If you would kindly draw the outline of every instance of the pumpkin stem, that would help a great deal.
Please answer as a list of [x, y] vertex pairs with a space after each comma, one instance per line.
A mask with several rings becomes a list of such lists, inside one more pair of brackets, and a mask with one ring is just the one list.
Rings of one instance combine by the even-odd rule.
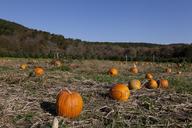
[[68, 93], [72, 94], [72, 92], [67, 88], [64, 89], [67, 91], [68, 91]]
[[57, 118], [55, 117], [53, 121], [52, 128], [58, 128], [59, 122]]

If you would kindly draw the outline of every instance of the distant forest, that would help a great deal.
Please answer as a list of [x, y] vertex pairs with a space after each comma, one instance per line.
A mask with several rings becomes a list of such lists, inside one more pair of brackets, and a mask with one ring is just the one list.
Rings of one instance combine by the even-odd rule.
[[166, 62], [170, 61], [175, 62], [192, 62], [192, 44], [183, 44], [185, 43], [164, 45], [148, 43], [136, 42], [118, 42], [114, 43], [106, 42], [91, 42], [83, 41], [79, 39], [65, 38], [64, 36], [38, 30], [28, 28], [16, 23], [0, 19], [0, 57], [35, 57], [54, 58], [56, 54], [61, 58], [82, 59], [98, 59], [121, 60], [125, 60], [126, 57], [128, 61], [129, 60], [140, 61], [149, 61]]

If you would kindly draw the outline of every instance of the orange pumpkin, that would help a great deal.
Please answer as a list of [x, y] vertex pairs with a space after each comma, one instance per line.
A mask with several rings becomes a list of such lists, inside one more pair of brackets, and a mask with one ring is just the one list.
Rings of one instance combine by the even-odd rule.
[[131, 80], [128, 84], [129, 89], [131, 90], [134, 89], [132, 90], [137, 90], [141, 88], [141, 82], [140, 81], [135, 79], [136, 80]]
[[112, 68], [108, 71], [111, 76], [117, 76], [118, 74], [118, 70], [117, 69], [113, 67], [114, 68]]
[[154, 89], [158, 88], [158, 86], [157, 82], [153, 79], [149, 80], [146, 84], [146, 87], [150, 89]]
[[69, 91], [67, 88], [66, 90], [62, 90], [58, 93], [56, 102], [56, 106], [57, 114], [60, 116], [71, 118], [75, 118], [75, 117], [79, 116], [83, 108], [83, 100], [81, 96], [78, 92], [73, 91]]
[[138, 69], [136, 65], [134, 63], [133, 67], [130, 68], [130, 72], [134, 74], [137, 74], [138, 73]]
[[28, 68], [28, 65], [26, 64], [21, 64], [20, 67], [20, 69], [24, 70]]
[[34, 70], [36, 76], [42, 76], [44, 73], [44, 69], [40, 67], [36, 67]]
[[120, 101], [127, 101], [130, 95], [130, 93], [129, 89], [125, 84], [119, 83], [115, 85], [110, 89], [110, 94], [113, 99]]
[[162, 79], [158, 81], [159, 87], [162, 88], [167, 89], [169, 85], [168, 80], [164, 79]]
[[152, 79], [153, 79], [153, 75], [151, 73], [147, 73], [145, 77], [145, 78], [149, 80]]

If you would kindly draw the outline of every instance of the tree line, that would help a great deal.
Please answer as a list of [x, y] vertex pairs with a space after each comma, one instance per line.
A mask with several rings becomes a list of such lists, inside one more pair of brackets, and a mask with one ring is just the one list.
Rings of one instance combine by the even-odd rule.
[[125, 60], [125, 56], [128, 60], [141, 61], [156, 61], [160, 62], [164, 61], [181, 62], [185, 61], [188, 62], [192, 62], [192, 44], [174, 44], [164, 45], [148, 43], [136, 42], [118, 42], [114, 43], [108, 42], [93, 42], [83, 41], [79, 39], [66, 38], [62, 35], [58, 35], [47, 32], [31, 29], [25, 27], [21, 25], [15, 23], [0, 19], [0, 56], [23, 57], [43, 57], [48, 58], [46, 57], [53, 58], [57, 52], [60, 57], [64, 58], [81, 59], [100, 59], [121, 60]]

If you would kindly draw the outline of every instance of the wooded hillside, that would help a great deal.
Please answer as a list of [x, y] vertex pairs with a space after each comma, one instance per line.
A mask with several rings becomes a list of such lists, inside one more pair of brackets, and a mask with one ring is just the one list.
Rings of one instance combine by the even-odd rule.
[[185, 43], [164, 45], [147, 43], [137, 42], [118, 42], [114, 43], [106, 42], [92, 42], [82, 41], [79, 39], [65, 38], [64, 36], [38, 30], [28, 28], [19, 24], [1, 19], [0, 20], [0, 56], [23, 57], [54, 57], [54, 54], [57, 53], [62, 57], [74, 58], [79, 59], [104, 59], [121, 60], [125, 60], [126, 55], [128, 60], [163, 61], [171, 61], [178, 62], [185, 61], [192, 62], [192, 44], [183, 44]]

